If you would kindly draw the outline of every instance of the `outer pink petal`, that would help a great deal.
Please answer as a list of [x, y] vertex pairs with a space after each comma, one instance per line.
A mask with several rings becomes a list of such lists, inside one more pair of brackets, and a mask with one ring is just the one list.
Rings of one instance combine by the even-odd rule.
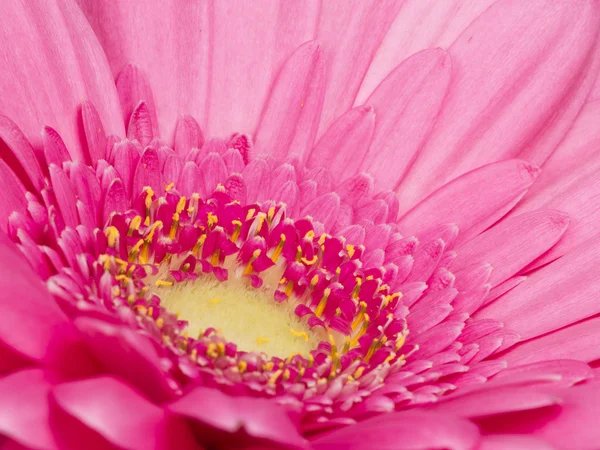
[[0, 341], [19, 353], [32, 359], [39, 360], [43, 359], [47, 352], [48, 346], [55, 330], [67, 321], [64, 315], [50, 295], [39, 277], [31, 268], [13, 242], [5, 234], [0, 234], [0, 318]]
[[529, 164], [519, 160], [510, 160], [488, 165], [463, 175], [437, 190], [401, 218], [398, 222], [401, 231], [406, 235], [420, 234], [440, 224], [447, 223], [455, 223], [459, 229], [459, 241], [464, 242], [485, 229], [509, 211], [524, 194], [540, 171]]
[[555, 448], [550, 444], [541, 439], [529, 436], [522, 435], [499, 434], [495, 435], [489, 435], [483, 437], [478, 450], [555, 450]]
[[322, 51], [316, 43], [311, 41], [304, 44], [295, 51], [286, 62], [276, 79], [262, 113], [255, 137], [255, 151], [257, 155], [263, 154], [273, 156], [281, 160], [289, 153], [303, 157], [313, 146], [321, 113], [325, 84], [325, 71], [323, 63]]
[[560, 238], [566, 230], [569, 223], [568, 216], [558, 211], [550, 210], [537, 210], [504, 220], [467, 243], [457, 251], [457, 258], [450, 264], [450, 269], [454, 272], [468, 265], [478, 262], [486, 262], [492, 265], [493, 271], [489, 281], [492, 286], [496, 286], [518, 272], [529, 263], [552, 247]]
[[243, 439], [245, 433], [250, 445], [253, 441], [282, 444], [288, 447], [301, 448], [306, 447], [306, 442], [299, 434], [296, 427], [291, 421], [286, 412], [274, 403], [264, 399], [258, 399], [247, 397], [231, 397], [215, 389], [199, 387], [192, 390], [181, 398], [168, 406], [169, 410], [176, 414], [188, 418], [199, 425], [199, 431], [208, 445], [231, 444], [232, 435], [236, 434], [236, 439]]
[[451, 62], [448, 54], [440, 49], [434, 49], [421, 52], [409, 58], [401, 64], [379, 85], [366, 102], [374, 107], [377, 119], [372, 143], [363, 165], [363, 170], [373, 175], [378, 189], [396, 189], [399, 182], [410, 167], [432, 127], [446, 93], [451, 73]]
[[99, 44], [84, 16], [72, 1], [58, 2], [31, 1], [27, 2], [7, 2], [3, 4], [0, 13], [0, 39], [4, 44], [0, 50], [0, 95], [3, 99], [2, 112], [16, 122], [34, 146], [41, 147], [41, 129], [46, 124], [57, 130], [74, 158], [83, 159], [83, 150], [79, 136], [78, 111], [81, 100], [86, 99], [95, 104], [106, 131], [110, 134], [123, 135], [123, 127], [119, 115], [119, 103], [109, 67]]
[[557, 120], [556, 112], [568, 107], [573, 91], [587, 65], [596, 40], [600, 15], [600, 7], [597, 3], [587, 0], [566, 3], [549, 0], [536, 0], [525, 3], [515, 0], [500, 0], [475, 20], [450, 48], [453, 64], [453, 76], [448, 95], [431, 137], [402, 184], [400, 205], [409, 208], [429, 192], [451, 178], [488, 162], [516, 156], [542, 132], [546, 124]]
[[8, 219], [10, 214], [14, 212], [25, 213], [27, 208], [27, 202], [25, 198], [25, 188], [21, 182], [3, 160], [0, 160], [0, 191], [2, 194], [0, 197], [0, 221], [0, 230], [6, 233], [8, 228]]
[[408, 57], [424, 49], [438, 47], [447, 48], [470, 23], [496, 0], [446, 0], [442, 2], [435, 0], [405, 0], [400, 11], [381, 44], [373, 60], [363, 81], [355, 104], [362, 104], [389, 73], [399, 64]]
[[329, 0], [322, 3], [317, 39], [323, 46], [326, 61], [327, 79], [327, 87], [319, 134], [323, 133], [335, 119], [351, 108], [363, 78], [382, 40], [401, 7], [403, 2], [396, 0], [386, 0], [375, 3], [358, 0]]
[[530, 340], [519, 344], [501, 356], [511, 365], [518, 365], [558, 358], [573, 358], [578, 360], [591, 362], [600, 359], [600, 317], [595, 317]]
[[371, 143], [375, 126], [375, 114], [371, 106], [360, 106], [349, 111], [336, 120], [320, 139], [310, 153], [307, 163], [307, 168], [326, 167], [337, 180], [342, 181], [357, 173], [362, 167], [363, 159]]
[[173, 421], [162, 408], [151, 403], [139, 393], [114, 377], [100, 377], [80, 381], [76, 381], [59, 385], [53, 389], [52, 395], [61, 409], [101, 435], [107, 440], [118, 447], [134, 450], [161, 449], [183, 449], [193, 448], [191, 431], [182, 423]]
[[479, 438], [479, 433], [477, 427], [469, 421], [448, 415], [437, 414], [432, 412], [412, 411], [385, 414], [333, 432], [312, 442], [313, 448], [317, 450], [369, 450], [375, 448], [379, 450], [421, 450], [436, 448], [442, 448], [452, 450], [465, 450], [474, 448]]
[[49, 420], [48, 396], [51, 386], [44, 372], [39, 369], [30, 369], [14, 373], [0, 380], [0, 434], [16, 441], [28, 448], [51, 450], [60, 448], [56, 441]]
[[176, 121], [181, 114], [188, 114], [197, 119], [208, 134], [225, 136], [235, 131], [252, 132], [257, 123], [261, 109], [274, 76], [284, 59], [300, 44], [314, 38], [319, 11], [318, 2], [248, 2], [241, 0], [222, 2], [187, 2], [154, 0], [140, 4], [115, 0], [100, 2], [92, 0], [78, 0], [103, 45], [114, 75], [118, 74], [128, 62], [139, 65], [147, 75], [154, 94], [160, 130], [165, 138], [170, 141], [174, 133]]
[[541, 335], [594, 315], [600, 312], [600, 305], [597, 300], [600, 289], [597, 273], [597, 262], [600, 245], [600, 236], [599, 234], [562, 258], [532, 274], [529, 278], [507, 294], [491, 304], [475, 316], [479, 318], [492, 318], [504, 322], [505, 326], [519, 333], [524, 340]]

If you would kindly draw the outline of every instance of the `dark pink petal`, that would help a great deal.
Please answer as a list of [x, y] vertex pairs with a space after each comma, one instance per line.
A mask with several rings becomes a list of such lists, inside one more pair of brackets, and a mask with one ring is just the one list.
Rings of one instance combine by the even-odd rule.
[[66, 318], [48, 292], [38, 275], [34, 273], [17, 248], [6, 235], [0, 233], [0, 318], [0, 341], [20, 354], [36, 360], [41, 360], [46, 355], [49, 343], [57, 327], [66, 322]]
[[48, 394], [51, 388], [48, 376], [40, 369], [30, 369], [17, 372], [0, 379], [0, 435], [10, 438], [28, 448], [54, 450], [60, 448], [55, 438], [49, 418]]
[[319, 131], [321, 135], [336, 118], [351, 108], [364, 76], [382, 40], [402, 6], [402, 2], [387, 0], [375, 4], [358, 0], [349, 1], [341, 0], [335, 0], [322, 3], [319, 21], [317, 40], [323, 45], [327, 75], [327, 82], [322, 121]]
[[[174, 388], [167, 379], [158, 350], [148, 337], [143, 335], [132, 329], [95, 319], [82, 317], [75, 320], [75, 324], [82, 334], [83, 339], [95, 358], [106, 371], [129, 381], [155, 401], [164, 401], [174, 396]], [[138, 376], [143, 373], [143, 377]]]
[[2, 194], [0, 197], [0, 230], [7, 233], [9, 215], [15, 211], [24, 214], [27, 210], [27, 201], [25, 197], [25, 188], [21, 182], [3, 160], [0, 159], [0, 191]]
[[450, 266], [451, 270], [455, 272], [466, 266], [478, 262], [487, 262], [494, 268], [489, 282], [493, 287], [509, 278], [550, 248], [559, 240], [567, 228], [569, 221], [567, 215], [555, 210], [537, 210], [504, 220], [467, 243], [457, 251], [457, 257]]
[[335, 177], [341, 181], [357, 173], [361, 169], [364, 156], [370, 145], [375, 125], [375, 116], [372, 106], [361, 106], [351, 110], [337, 119], [319, 140], [311, 152], [306, 167], [327, 167]]
[[134, 450], [161, 449], [187, 449], [196, 448], [190, 431], [181, 421], [177, 421], [167, 415], [163, 408], [153, 404], [131, 387], [115, 378], [107, 376], [66, 383], [55, 386], [52, 391], [52, 396], [62, 410], [102, 436], [108, 441], [118, 447]]
[[[412, 234], [425, 231], [422, 224], [426, 224], [432, 228], [436, 225], [446, 223], [455, 223], [459, 229], [459, 242], [463, 242], [487, 228], [510, 210], [514, 205], [525, 193], [537, 176], [539, 169], [521, 160], [510, 160], [488, 165], [470, 172], [441, 187], [403, 216], [397, 223], [404, 234]], [[481, 195], [485, 195], [486, 201], [478, 201]]]
[[509, 328], [520, 334], [523, 339], [529, 339], [558, 329], [594, 315], [600, 312], [600, 306], [597, 300], [598, 284], [596, 265], [600, 243], [600, 235], [585, 243], [562, 258], [532, 274], [527, 280], [498, 300], [494, 302], [477, 314], [477, 318], [493, 318], [503, 322]]
[[286, 62], [276, 79], [262, 113], [255, 137], [255, 151], [257, 155], [263, 154], [281, 158], [290, 153], [303, 157], [312, 148], [316, 134], [324, 96], [325, 70], [322, 59], [322, 51], [315, 42], [308, 42], [297, 49]]
[[215, 389], [199, 387], [192, 390], [181, 398], [168, 406], [169, 410], [200, 425], [201, 439], [210, 446], [230, 443], [234, 435], [241, 441], [248, 441], [247, 444], [268, 442], [294, 448], [306, 448], [306, 441], [300, 436], [296, 427], [292, 422], [285, 411], [274, 403], [264, 399], [258, 399], [247, 397], [231, 397]]
[[[536, 139], [540, 139], [540, 132], [566, 110], [570, 120], [574, 118], [568, 105], [578, 85], [582, 71], [587, 69], [590, 55], [596, 41], [600, 16], [600, 5], [590, 1], [579, 1], [567, 4], [550, 0], [534, 0], [524, 4], [510, 0], [500, 0], [478, 17], [461, 35], [449, 49], [453, 64], [453, 75], [447, 97], [431, 136], [399, 190], [401, 208], [410, 208], [426, 195], [450, 179], [489, 162], [515, 157]], [[548, 150], [542, 145], [538, 150], [547, 156]], [[536, 152], [529, 150], [526, 157], [531, 158]]]
[[8, 3], [1, 14], [0, 39], [4, 44], [0, 52], [0, 95], [3, 99], [2, 112], [15, 121], [36, 148], [41, 148], [42, 144], [40, 132], [45, 125], [52, 127], [60, 134], [72, 156], [81, 160], [84, 154], [79, 136], [78, 106], [85, 98], [95, 105], [107, 134], [123, 135], [123, 127], [119, 112], [119, 103], [110, 70], [98, 41], [85, 18], [75, 3], [71, 2], [48, 3], [35, 1], [26, 4]]
[[44, 150], [44, 154], [47, 164], [53, 163], [62, 167], [62, 163], [71, 159], [68, 151], [61, 137], [53, 128], [46, 126], [42, 130], [42, 142]]
[[313, 441], [312, 445], [315, 450], [327, 450], [331, 449], [348, 450], [369, 450], [375, 448], [379, 450], [423, 450], [437, 448], [441, 448], [453, 450], [465, 450], [474, 448], [479, 439], [479, 433], [476, 425], [466, 420], [450, 415], [419, 411], [408, 411], [385, 414], [333, 432]]
[[451, 63], [449, 55], [440, 49], [432, 49], [417, 53], [398, 66], [377, 88], [367, 100], [367, 104], [372, 105], [376, 115], [376, 125], [372, 143], [362, 168], [374, 176], [378, 189], [396, 189], [398, 184], [412, 164], [422, 146], [432, 127], [446, 93], [451, 73]]

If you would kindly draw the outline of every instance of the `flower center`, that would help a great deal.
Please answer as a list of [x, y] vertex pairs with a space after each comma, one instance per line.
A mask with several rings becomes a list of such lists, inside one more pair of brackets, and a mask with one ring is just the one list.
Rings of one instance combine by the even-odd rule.
[[252, 288], [235, 279], [221, 282], [213, 278], [204, 276], [194, 280], [160, 288], [158, 293], [161, 299], [161, 304], [169, 310], [176, 313], [180, 319], [186, 320], [188, 324], [186, 330], [190, 336], [197, 336], [212, 327], [229, 342], [235, 342], [238, 348], [243, 351], [263, 352], [270, 356], [285, 358], [292, 354], [298, 354], [306, 356], [317, 347], [320, 340], [314, 332], [294, 314], [294, 310], [289, 308], [289, 303], [276, 303], [273, 298], [273, 290], [265, 287]]

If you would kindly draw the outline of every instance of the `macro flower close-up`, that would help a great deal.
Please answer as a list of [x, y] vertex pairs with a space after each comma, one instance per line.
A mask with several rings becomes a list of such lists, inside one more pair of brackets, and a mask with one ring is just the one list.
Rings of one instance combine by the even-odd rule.
[[412, 450], [591, 450], [600, 448], [600, 187], [600, 0], [3, 0], [0, 9], [0, 450], [188, 450], [213, 449]]

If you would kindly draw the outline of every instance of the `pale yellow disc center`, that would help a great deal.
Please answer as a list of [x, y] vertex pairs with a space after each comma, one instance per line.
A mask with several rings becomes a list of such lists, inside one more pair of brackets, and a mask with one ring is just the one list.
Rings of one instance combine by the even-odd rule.
[[158, 288], [156, 292], [161, 297], [161, 304], [170, 311], [178, 314], [180, 319], [188, 321], [187, 331], [190, 337], [196, 337], [208, 328], [215, 328], [227, 340], [236, 344], [238, 349], [244, 351], [263, 352], [272, 357], [286, 358], [294, 354], [308, 355], [310, 351], [316, 348], [320, 339], [308, 327], [298, 320], [293, 307], [286, 301], [280, 304], [274, 301], [272, 289], [266, 288], [257, 289], [246, 286], [238, 280], [230, 280], [223, 282], [205, 277], [199, 279]]

